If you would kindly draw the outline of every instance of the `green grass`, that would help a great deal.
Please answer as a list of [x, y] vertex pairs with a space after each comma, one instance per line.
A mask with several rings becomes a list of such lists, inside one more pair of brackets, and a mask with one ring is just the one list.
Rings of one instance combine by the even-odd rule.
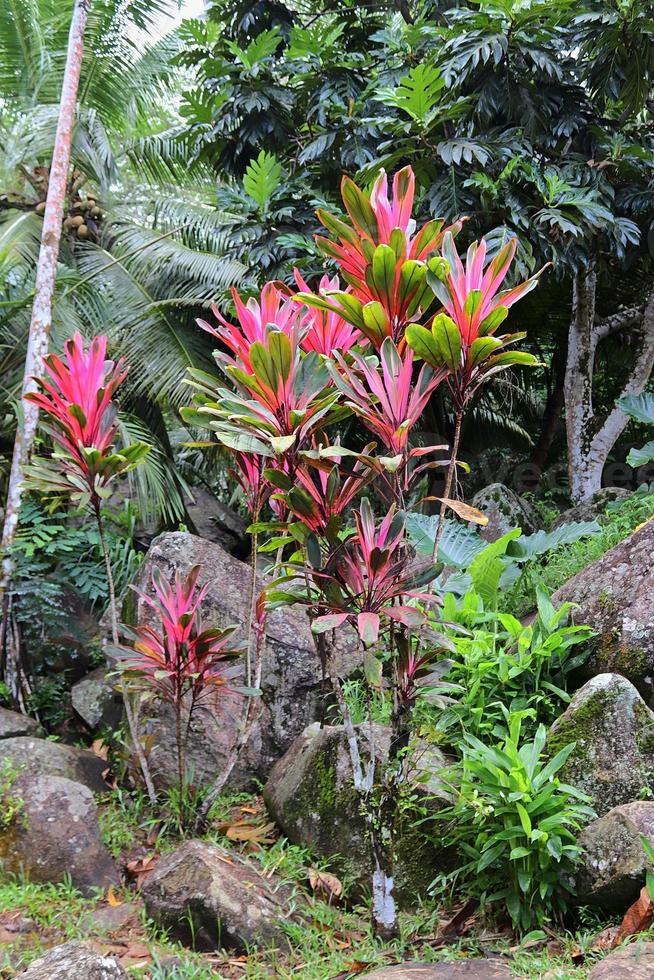
[[534, 609], [534, 597], [538, 584], [543, 585], [549, 592], [553, 592], [588, 565], [599, 558], [627, 537], [641, 524], [654, 515], [654, 493], [638, 493], [608, 509], [600, 531], [596, 534], [551, 552], [543, 562], [533, 562], [526, 565], [523, 573], [515, 585], [500, 596], [499, 605], [503, 611], [510, 611], [513, 615], [521, 616]]

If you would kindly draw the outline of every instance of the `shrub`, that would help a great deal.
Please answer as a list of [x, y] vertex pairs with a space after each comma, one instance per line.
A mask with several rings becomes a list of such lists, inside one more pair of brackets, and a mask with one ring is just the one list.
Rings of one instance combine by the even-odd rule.
[[508, 913], [514, 928], [526, 931], [560, 917], [565, 912], [571, 888], [567, 875], [579, 858], [580, 848], [575, 844], [576, 833], [594, 814], [585, 795], [560, 781], [557, 775], [574, 748], [574, 743], [565, 747], [546, 763], [543, 758], [546, 736], [545, 726], [540, 725], [532, 741], [523, 741], [521, 730], [525, 712], [510, 713], [504, 709], [509, 732], [503, 742], [488, 746], [472, 735], [465, 735], [462, 762], [451, 774], [458, 783], [458, 797], [454, 805], [438, 815], [450, 822], [444, 842], [458, 849], [464, 862], [449, 878], [480, 898], [483, 906], [496, 906]]

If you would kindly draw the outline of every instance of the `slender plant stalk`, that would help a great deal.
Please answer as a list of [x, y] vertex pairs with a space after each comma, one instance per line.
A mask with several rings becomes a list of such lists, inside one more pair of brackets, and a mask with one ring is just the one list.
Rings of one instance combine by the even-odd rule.
[[[254, 623], [256, 611], [256, 587], [257, 567], [258, 531], [253, 531], [251, 537], [251, 557], [249, 586], [248, 609], [248, 621], [246, 655], [246, 685], [251, 687], [252, 679], [252, 642], [254, 630]], [[254, 519], [255, 523], [259, 518], [258, 512]]]
[[[122, 676], [120, 684], [130, 735], [134, 749], [137, 755], [149, 798], [152, 805], [156, 805], [157, 801], [156, 793], [145, 754], [139, 738], [138, 727], [131, 703], [128, 689]], [[114, 581], [109, 552], [104, 531], [104, 524], [101, 512], [100, 501], [96, 498], [93, 502], [93, 508], [96, 519], [101, 547], [105, 564], [109, 593], [109, 603], [112, 640], [116, 647], [119, 642], [117, 608]]]
[[[460, 441], [463, 416], [463, 412], [460, 408], [456, 414], [454, 435], [443, 496], [449, 499], [451, 494], [456, 469], [458, 452]], [[438, 559], [438, 552], [444, 528], [444, 519], [447, 508], [446, 504], [442, 503], [439, 515], [439, 519], [433, 548], [432, 559], [435, 564]]]
[[[83, 42], [90, 0], [75, 0], [70, 27], [66, 62], [63, 79], [56, 132], [45, 207], [22, 389], [22, 416], [18, 422], [8, 486], [1, 546], [2, 570], [0, 577], [0, 603], [10, 584], [14, 569], [11, 547], [16, 533], [24, 483], [24, 468], [31, 454], [38, 424], [38, 406], [25, 400], [25, 395], [36, 390], [36, 379], [43, 374], [43, 357], [48, 348], [57, 267], [77, 99], [83, 52]], [[11, 646], [7, 651], [5, 678], [15, 702], [24, 707], [23, 692], [19, 690], [21, 671], [16, 661], [17, 653]]]

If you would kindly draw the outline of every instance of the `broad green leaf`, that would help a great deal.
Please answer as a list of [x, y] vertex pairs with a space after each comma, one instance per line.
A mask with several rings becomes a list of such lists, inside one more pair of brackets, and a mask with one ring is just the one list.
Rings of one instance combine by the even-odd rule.
[[245, 172], [243, 183], [245, 191], [263, 210], [279, 185], [282, 177], [282, 168], [275, 155], [267, 152], [262, 149], [256, 159], [251, 160]]

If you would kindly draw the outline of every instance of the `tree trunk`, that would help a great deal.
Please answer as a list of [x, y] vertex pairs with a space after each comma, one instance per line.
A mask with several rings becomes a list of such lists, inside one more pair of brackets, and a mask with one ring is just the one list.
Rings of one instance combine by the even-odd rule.
[[550, 451], [564, 410], [565, 398], [564, 384], [567, 350], [564, 344], [560, 344], [553, 355], [551, 367], [551, 378], [539, 436], [532, 451], [531, 464], [542, 474], [546, 467]]
[[[8, 487], [1, 547], [3, 561], [0, 579], [0, 601], [8, 588], [13, 572], [13, 560], [9, 551], [15, 536], [23, 488], [23, 470], [32, 450], [38, 422], [38, 407], [32, 403], [25, 401], [25, 395], [36, 388], [34, 378], [43, 374], [43, 356], [47, 353], [58, 256], [62, 229], [63, 213], [67, 185], [78, 88], [83, 54], [83, 41], [90, 0], [76, 0], [70, 28], [67, 56], [62, 86], [58, 120], [49, 179], [36, 277], [34, 296], [22, 390], [22, 421], [19, 416]], [[8, 650], [5, 681], [15, 688], [15, 664]], [[20, 700], [19, 692], [13, 689], [14, 698]]]
[[595, 301], [597, 278], [595, 269], [591, 265], [585, 272], [576, 275], [573, 284], [573, 305], [564, 388], [565, 400], [570, 494], [574, 504], [586, 500], [601, 488], [603, 470], [612, 449], [628, 422], [627, 416], [616, 406], [603, 421], [595, 415], [592, 392], [595, 358], [598, 345], [603, 339], [627, 328], [632, 328], [636, 354], [630, 374], [620, 395], [638, 394], [645, 388], [654, 366], [654, 288], [643, 307], [625, 310], [603, 320], [595, 320]]

